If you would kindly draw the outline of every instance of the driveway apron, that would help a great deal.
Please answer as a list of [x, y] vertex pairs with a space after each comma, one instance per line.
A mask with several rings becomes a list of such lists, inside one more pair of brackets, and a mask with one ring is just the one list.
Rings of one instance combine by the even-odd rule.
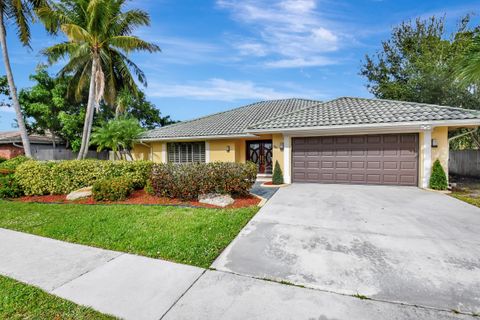
[[446, 310], [456, 310], [469, 313], [480, 313], [480, 209], [445, 195], [410, 187], [361, 186], [349, 185], [295, 184], [278, 191], [215, 262], [213, 268], [253, 277], [284, 281], [326, 291], [350, 295], [361, 295], [378, 300], [424, 306]]

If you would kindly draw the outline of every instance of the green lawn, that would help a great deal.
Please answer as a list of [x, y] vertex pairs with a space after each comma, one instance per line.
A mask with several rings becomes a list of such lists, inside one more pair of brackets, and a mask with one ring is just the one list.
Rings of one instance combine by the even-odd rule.
[[253, 207], [238, 209], [215, 209], [128, 205], [100, 205], [46, 204], [0, 201], [0, 227], [16, 230], [61, 240], [152, 257], [159, 258], [202, 267], [208, 267], [219, 254], [232, 240], [257, 211], [258, 207]]
[[21, 283], [6, 277], [0, 276], [0, 319], [56, 319], [60, 320], [71, 319], [116, 319], [114, 318], [97, 312], [89, 308], [83, 307], [55, 296], [47, 293], [38, 288]]
[[458, 199], [468, 203], [475, 206], [480, 207], [480, 197], [475, 196], [471, 194], [463, 192], [454, 192], [450, 195]]

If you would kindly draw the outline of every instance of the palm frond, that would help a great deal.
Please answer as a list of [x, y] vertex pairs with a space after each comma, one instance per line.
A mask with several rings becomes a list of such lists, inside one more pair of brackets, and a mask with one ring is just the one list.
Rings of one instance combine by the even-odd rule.
[[134, 36], [114, 36], [108, 39], [108, 44], [114, 47], [122, 50], [128, 53], [134, 51], [147, 51], [151, 53], [160, 51], [160, 47], [152, 43], [150, 43], [139, 38]]
[[80, 26], [73, 24], [61, 24], [61, 29], [68, 38], [70, 41], [77, 42], [82, 42], [93, 43], [93, 39], [89, 32]]

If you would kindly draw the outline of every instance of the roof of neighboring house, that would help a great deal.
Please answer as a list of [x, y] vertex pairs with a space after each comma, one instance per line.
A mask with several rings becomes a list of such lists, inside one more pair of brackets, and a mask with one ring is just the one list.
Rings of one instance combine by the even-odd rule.
[[321, 103], [320, 101], [292, 98], [294, 99], [288, 99], [264, 101], [251, 104], [231, 110], [188, 121], [178, 123], [145, 132], [140, 139], [161, 139], [191, 137], [203, 137], [218, 136], [241, 135], [246, 135], [245, 130], [250, 126], [256, 123], [261, 122], [274, 117]]
[[296, 128], [305, 128], [333, 126], [358, 125], [419, 122], [454, 120], [480, 119], [480, 112], [473, 110], [420, 103], [389, 100], [343, 97], [337, 99], [271, 118], [250, 126], [249, 130], [262, 130]]
[[[21, 131], [7, 131], [3, 132], [0, 132], [0, 144], [22, 143], [20, 132]], [[30, 143], [37, 144], [51, 144], [52, 142], [52, 138], [51, 134], [44, 135], [34, 134], [30, 134], [29, 136], [30, 140]], [[61, 143], [62, 141], [60, 138], [56, 137], [55, 139], [56, 143]]]

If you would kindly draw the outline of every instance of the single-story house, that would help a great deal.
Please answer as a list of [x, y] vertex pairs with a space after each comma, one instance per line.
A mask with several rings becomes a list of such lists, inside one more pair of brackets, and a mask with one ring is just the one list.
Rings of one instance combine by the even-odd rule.
[[[20, 155], [24, 155], [24, 151], [22, 145], [22, 141], [20, 131], [7, 131], [3, 132], [0, 132], [0, 157], [10, 159]], [[57, 148], [65, 148], [65, 144], [60, 138], [49, 135], [30, 134], [29, 136], [32, 153], [34, 156], [39, 153], [46, 149], [50, 149], [55, 141]]]
[[[42, 135], [40, 134], [30, 134], [29, 137], [32, 155], [33, 158], [39, 160], [64, 160], [75, 159], [77, 155], [72, 150], [68, 149], [66, 143], [60, 138], [51, 134]], [[20, 155], [24, 155], [24, 151], [21, 138], [20, 131], [6, 131], [4, 132], [0, 132], [0, 157], [10, 159]], [[109, 157], [108, 151], [97, 152], [93, 150], [89, 150], [87, 158], [108, 159]]]
[[288, 99], [258, 102], [231, 110], [151, 130], [143, 134], [133, 149], [134, 159], [149, 159], [154, 161], [179, 163], [224, 161], [239, 162], [252, 161], [257, 164], [260, 174], [270, 175], [276, 160], [281, 166], [286, 183], [300, 182], [370, 184], [399, 185], [427, 187], [433, 162], [438, 158], [447, 173], [449, 153], [448, 131], [460, 128], [472, 128], [480, 126], [480, 112], [459, 108], [427, 104], [387, 100], [344, 97], [325, 102], [301, 99]]

